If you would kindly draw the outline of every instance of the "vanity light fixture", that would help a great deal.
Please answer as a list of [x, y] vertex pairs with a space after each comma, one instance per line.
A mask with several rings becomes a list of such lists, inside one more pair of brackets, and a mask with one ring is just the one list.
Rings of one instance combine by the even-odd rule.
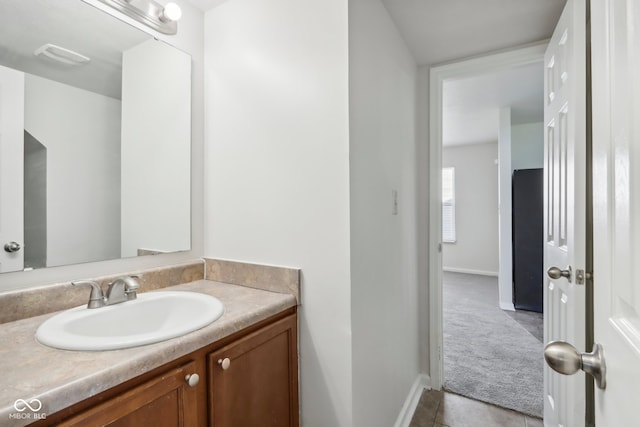
[[177, 33], [177, 22], [181, 17], [182, 13], [180, 7], [175, 3], [168, 3], [164, 6], [153, 0], [99, 0], [103, 3], [108, 5], [130, 17], [161, 33], [166, 34], [173, 35]]
[[159, 19], [163, 22], [167, 23], [172, 21], [177, 22], [181, 18], [182, 14], [181, 8], [177, 4], [173, 3], [168, 3], [162, 10], [160, 14]]

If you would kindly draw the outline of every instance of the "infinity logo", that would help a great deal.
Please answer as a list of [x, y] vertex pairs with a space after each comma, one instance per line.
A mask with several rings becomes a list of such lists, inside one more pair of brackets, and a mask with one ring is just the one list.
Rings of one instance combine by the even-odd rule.
[[42, 404], [39, 399], [33, 398], [28, 402], [23, 399], [17, 399], [14, 403], [14, 408], [19, 412], [24, 412], [27, 408], [34, 412], [38, 412], [42, 408]]

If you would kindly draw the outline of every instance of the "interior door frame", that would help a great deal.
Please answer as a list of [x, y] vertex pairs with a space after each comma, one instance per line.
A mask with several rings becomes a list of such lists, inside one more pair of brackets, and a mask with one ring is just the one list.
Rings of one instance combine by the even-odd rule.
[[505, 70], [538, 62], [543, 63], [548, 40], [505, 51], [460, 61], [431, 67], [429, 71], [429, 214], [428, 236], [430, 236], [428, 245], [429, 261], [428, 285], [429, 317], [429, 370], [431, 387], [437, 390], [441, 389], [444, 383], [443, 350], [443, 312], [442, 285], [441, 214], [442, 125], [443, 85], [446, 80], [463, 78], [485, 73]]
[[0, 245], [4, 245], [10, 242], [15, 242], [19, 244], [18, 250], [10, 253], [6, 249], [0, 256], [0, 272], [7, 273], [22, 271], [24, 267], [24, 157], [25, 89], [25, 73], [5, 66], [0, 66], [0, 183], [4, 184], [1, 191], [2, 204], [0, 208]]

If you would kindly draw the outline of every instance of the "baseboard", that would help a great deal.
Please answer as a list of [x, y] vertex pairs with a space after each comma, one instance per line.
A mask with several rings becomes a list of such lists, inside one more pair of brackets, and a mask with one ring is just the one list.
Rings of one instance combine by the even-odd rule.
[[510, 311], [515, 311], [515, 307], [514, 307], [513, 303], [504, 302], [500, 301], [499, 303], [499, 307], [503, 310]]
[[431, 380], [429, 376], [424, 374], [419, 374], [412, 386], [394, 426], [395, 427], [408, 427], [421, 397], [423, 389], [430, 389]]
[[498, 272], [487, 271], [481, 270], [466, 269], [462, 268], [447, 267], [443, 267], [443, 271], [449, 272], [460, 273], [480, 275], [487, 276], [497, 277], [499, 276]]

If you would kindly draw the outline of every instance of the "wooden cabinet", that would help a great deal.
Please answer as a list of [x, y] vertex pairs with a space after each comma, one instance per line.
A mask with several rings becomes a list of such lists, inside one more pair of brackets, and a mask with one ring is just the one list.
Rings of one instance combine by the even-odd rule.
[[163, 427], [189, 427], [196, 426], [198, 414], [195, 384], [189, 385], [187, 377], [195, 372], [195, 363], [191, 362], [183, 366], [171, 370], [127, 391], [120, 395], [60, 423], [61, 427], [90, 426], [130, 427], [146, 426]]
[[298, 427], [298, 400], [296, 326], [296, 318], [291, 316], [283, 319], [226, 346], [208, 355], [210, 426], [227, 427], [257, 426], [262, 427]]
[[[32, 426], [92, 427], [96, 426], [125, 427], [151, 426], [156, 427], [298, 427], [298, 370], [296, 309], [292, 308], [275, 316], [204, 347], [165, 365], [54, 414], [48, 414], [47, 419], [36, 422]], [[199, 375], [199, 382], [189, 384], [188, 375]]]

